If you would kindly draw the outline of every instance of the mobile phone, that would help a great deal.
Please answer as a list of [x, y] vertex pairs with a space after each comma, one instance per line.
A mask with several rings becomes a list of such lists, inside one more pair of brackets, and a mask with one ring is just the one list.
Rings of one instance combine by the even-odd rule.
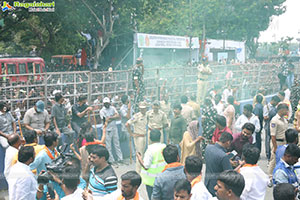
[[48, 191], [49, 194], [51, 199], [54, 199], [55, 197], [54, 189], [53, 188], [53, 184], [51, 183], [47, 183], [47, 187]]
[[234, 150], [228, 154], [230, 160], [231, 159], [232, 159], [236, 156], [237, 156], [238, 153]]

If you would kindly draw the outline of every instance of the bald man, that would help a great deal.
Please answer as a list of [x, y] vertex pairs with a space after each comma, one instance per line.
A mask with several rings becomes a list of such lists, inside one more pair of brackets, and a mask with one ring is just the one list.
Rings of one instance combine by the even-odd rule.
[[18, 150], [21, 145], [21, 139], [19, 135], [17, 134], [9, 134], [7, 138], [9, 146], [6, 150], [5, 159], [5, 164], [4, 175], [8, 180], [9, 173], [12, 166], [12, 162], [15, 156], [18, 152]]

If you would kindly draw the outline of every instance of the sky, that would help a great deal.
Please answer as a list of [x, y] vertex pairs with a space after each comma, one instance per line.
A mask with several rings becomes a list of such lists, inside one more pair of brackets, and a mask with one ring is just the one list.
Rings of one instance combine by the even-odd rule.
[[288, 37], [300, 38], [300, 0], [287, 0], [284, 5], [286, 6], [286, 11], [283, 15], [273, 17], [272, 21], [269, 26], [267, 30], [260, 33], [259, 43], [260, 42], [271, 42], [278, 41], [283, 37], [290, 36]]

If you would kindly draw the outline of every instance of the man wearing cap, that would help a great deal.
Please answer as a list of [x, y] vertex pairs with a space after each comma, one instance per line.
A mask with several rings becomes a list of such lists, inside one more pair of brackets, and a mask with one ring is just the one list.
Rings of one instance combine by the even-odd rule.
[[135, 98], [134, 102], [136, 103], [135, 108], [135, 110], [137, 110], [137, 106], [139, 102], [143, 101], [143, 100], [145, 93], [144, 83], [143, 79], [144, 69], [143, 60], [142, 58], [138, 58], [136, 61], [136, 65], [133, 68], [133, 76], [132, 74], [133, 82], [133, 88], [135, 91]]
[[112, 146], [114, 146], [118, 162], [123, 160], [123, 156], [120, 147], [118, 131], [117, 129], [116, 122], [120, 117], [115, 107], [111, 106], [110, 99], [106, 96], [103, 100], [104, 107], [100, 110], [100, 116], [103, 121], [103, 123], [108, 122], [106, 130], [106, 142], [105, 140], [107, 150], [108, 150], [110, 155], [109, 157], [109, 161], [110, 163], [114, 162], [114, 160], [112, 152]]
[[[137, 154], [138, 153], [140, 153], [141, 157], [143, 158], [146, 145], [146, 133], [147, 117], [146, 119], [147, 104], [144, 102], [140, 102], [139, 105], [139, 110], [141, 111], [133, 115], [133, 117], [127, 121], [126, 125], [127, 129], [130, 134], [134, 139], [134, 142]], [[137, 161], [136, 163], [136, 170], [139, 174], [141, 171], [141, 166]], [[133, 132], [130, 126], [132, 125], [133, 127]]]
[[[147, 117], [148, 129], [149, 132], [154, 129], [160, 130], [161, 132], [161, 138], [160, 142], [162, 143], [164, 138], [163, 135], [163, 129], [167, 127], [168, 127], [168, 123], [167, 118], [165, 113], [159, 109], [160, 107], [160, 105], [158, 101], [154, 101], [152, 106], [152, 110], [147, 111], [146, 116]], [[148, 144], [150, 144], [150, 137], [148, 133]]]
[[29, 130], [33, 130], [39, 135], [39, 139], [38, 143], [40, 144], [44, 144], [43, 134], [49, 129], [50, 123], [50, 117], [47, 111], [47, 110], [44, 109], [44, 103], [42, 100], [38, 100], [40, 101], [37, 101], [34, 107], [26, 111], [23, 122], [24, 122], [25, 128]]

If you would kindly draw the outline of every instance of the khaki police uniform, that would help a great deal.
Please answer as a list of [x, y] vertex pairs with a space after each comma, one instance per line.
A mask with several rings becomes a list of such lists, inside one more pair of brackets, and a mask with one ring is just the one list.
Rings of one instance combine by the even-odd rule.
[[168, 124], [167, 118], [165, 113], [163, 111], [159, 110], [158, 109], [158, 113], [154, 113], [154, 111], [152, 110], [148, 110], [146, 114], [147, 115], [148, 129], [148, 145], [151, 144], [150, 137], [150, 131], [154, 129], [157, 129], [161, 131], [161, 137], [160, 142], [163, 143], [163, 128], [165, 124]]
[[[288, 122], [284, 117], [280, 117], [277, 113], [272, 119], [270, 123], [270, 132], [271, 136], [275, 136], [276, 137], [276, 141], [277, 147], [281, 145], [287, 144], [286, 143], [285, 136], [285, 132], [288, 128]], [[271, 142], [271, 156], [268, 171], [270, 179], [271, 178], [276, 164], [276, 156], [274, 152], [273, 153], [274, 149], [272, 141]]]
[[[147, 119], [145, 114], [144, 116], [141, 112], [137, 112], [139, 113], [134, 114], [132, 118], [127, 121], [128, 124], [133, 126], [134, 131], [133, 132], [134, 134], [138, 134], [140, 136], [135, 136], [133, 137], [136, 151], [140, 153], [143, 159], [145, 149], [146, 147], [146, 131]], [[141, 171], [141, 167], [138, 161], [136, 161], [136, 170], [139, 174]]]
[[160, 101], [160, 110], [164, 112], [165, 113], [167, 118], [168, 126], [169, 127], [165, 128], [165, 131], [167, 138], [166, 138], [168, 142], [170, 129], [171, 120], [170, 118], [171, 106], [169, 102], [167, 103], [164, 101]]

